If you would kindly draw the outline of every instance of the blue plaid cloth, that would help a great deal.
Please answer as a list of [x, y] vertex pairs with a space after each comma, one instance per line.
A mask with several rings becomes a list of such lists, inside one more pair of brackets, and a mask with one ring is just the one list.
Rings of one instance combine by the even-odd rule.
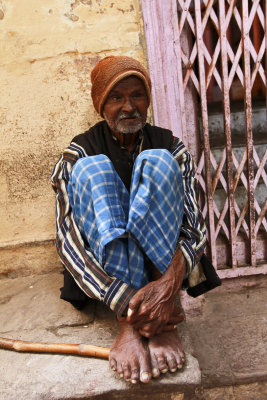
[[108, 157], [101, 154], [96, 156], [84, 157], [78, 160], [72, 169], [68, 186], [68, 194], [75, 221], [83, 237], [87, 241], [95, 256], [107, 273], [118, 278], [138, 290], [150, 281], [150, 272], [144, 263], [144, 253], [148, 257], [161, 273], [165, 272], [174, 254], [180, 231], [183, 215], [184, 192], [182, 178], [178, 164], [174, 157], [166, 150], [161, 149], [143, 151], [136, 159], [132, 175], [130, 195], [128, 192]]

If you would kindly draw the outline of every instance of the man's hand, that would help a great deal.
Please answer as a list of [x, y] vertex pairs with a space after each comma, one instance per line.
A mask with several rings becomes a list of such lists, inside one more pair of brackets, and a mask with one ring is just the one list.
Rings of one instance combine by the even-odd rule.
[[[170, 317], [169, 321], [165, 325], [162, 321], [156, 320], [152, 321], [139, 327], [139, 333], [143, 336], [149, 338], [159, 334], [163, 332], [171, 331], [176, 329], [178, 323], [184, 321], [184, 316], [182, 313], [182, 309], [179, 307], [175, 307], [173, 313]], [[134, 327], [138, 326], [138, 324], [135, 324]]]
[[127, 321], [136, 329], [138, 329], [140, 334], [146, 337], [151, 337], [164, 331], [175, 329], [175, 325], [183, 320], [183, 316], [180, 315], [180, 309], [175, 308], [174, 305], [176, 296], [180, 289], [185, 273], [185, 259], [180, 249], [178, 249], [174, 256], [172, 261], [164, 275], [156, 281], [151, 282], [137, 292], [130, 302], [129, 305], [127, 317]]

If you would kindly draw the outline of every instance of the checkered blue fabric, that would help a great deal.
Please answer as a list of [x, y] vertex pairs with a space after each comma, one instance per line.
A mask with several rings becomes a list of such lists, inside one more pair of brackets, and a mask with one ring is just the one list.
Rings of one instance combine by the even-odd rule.
[[132, 175], [130, 195], [107, 156], [101, 154], [96, 156], [85, 157], [78, 160], [72, 169], [68, 186], [68, 193], [75, 220], [80, 231], [92, 250], [95, 256], [107, 273], [118, 278], [138, 290], [150, 281], [150, 272], [144, 263], [144, 253], [148, 257], [161, 273], [165, 272], [173, 256], [179, 236], [183, 215], [184, 190], [180, 170], [177, 162], [167, 150], [161, 149], [143, 151], [136, 159]]

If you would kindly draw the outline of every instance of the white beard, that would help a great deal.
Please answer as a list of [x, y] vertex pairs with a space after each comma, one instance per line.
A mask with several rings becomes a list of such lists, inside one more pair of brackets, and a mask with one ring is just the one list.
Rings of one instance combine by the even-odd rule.
[[[105, 113], [103, 113], [105, 119], [108, 125], [112, 131], [115, 131], [121, 134], [127, 135], [129, 134], [133, 134], [141, 130], [144, 126], [146, 121], [142, 121], [140, 113], [137, 111], [133, 112], [135, 113], [129, 115], [124, 113], [120, 113], [118, 117], [115, 121], [108, 118], [107, 117]], [[128, 124], [126, 118], [130, 116], [138, 118], [139, 119], [135, 123], [128, 121]]]

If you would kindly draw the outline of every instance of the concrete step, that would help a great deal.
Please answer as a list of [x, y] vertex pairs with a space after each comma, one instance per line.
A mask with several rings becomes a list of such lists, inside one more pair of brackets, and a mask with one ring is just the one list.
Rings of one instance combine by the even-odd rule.
[[[215, 388], [225, 386], [245, 385], [254, 382], [267, 382], [267, 276], [252, 281], [247, 278], [243, 278], [242, 282], [235, 280], [224, 281], [222, 286], [206, 294], [202, 306], [202, 312], [187, 315], [187, 325], [194, 348], [194, 354], [198, 359], [202, 373], [202, 386]], [[244, 396], [244, 399], [254, 399], [253, 390], [250, 397]], [[262, 399], [267, 399], [267, 386], [265, 385], [265, 395]], [[229, 398], [221, 396], [215, 399], [224, 400]], [[256, 288], [260, 284], [264, 286]], [[231, 399], [236, 397], [228, 397]]]
[[[95, 358], [51, 354], [21, 353], [0, 349], [0, 400], [27, 400], [92, 399], [107, 400], [111, 399], [176, 400], [267, 400], [267, 277], [245, 278], [238, 280], [225, 280], [222, 286], [196, 299], [190, 298], [183, 292], [182, 300], [187, 316], [186, 322], [178, 326], [187, 357], [185, 368], [179, 373], [167, 374], [148, 384], [139, 384], [134, 386], [119, 379], [108, 367], [108, 361]], [[92, 301], [83, 311], [77, 311], [69, 304], [59, 299], [59, 288], [62, 284], [62, 276], [58, 271], [47, 274], [0, 280], [0, 336], [24, 340], [50, 342], [81, 343], [110, 347], [117, 333], [117, 326], [113, 313], [103, 305]]]
[[[67, 355], [23, 353], [6, 350], [0, 350], [0, 400], [26, 400], [92, 399], [171, 399], [182, 400], [185, 393], [190, 398], [195, 389], [200, 383], [201, 375], [197, 359], [192, 355], [193, 351], [185, 322], [179, 327], [186, 354], [186, 364], [183, 370], [174, 374], [167, 374], [148, 384], [139, 384], [134, 386], [118, 378], [109, 368], [108, 361], [100, 359]], [[62, 274], [57, 272], [47, 274], [0, 280], [0, 336], [29, 341], [55, 342], [92, 344], [97, 346], [110, 347], [114, 340], [118, 329], [114, 315], [107, 307], [93, 301], [82, 311], [75, 310], [70, 304], [59, 299], [59, 289], [62, 285], [63, 279]]]

